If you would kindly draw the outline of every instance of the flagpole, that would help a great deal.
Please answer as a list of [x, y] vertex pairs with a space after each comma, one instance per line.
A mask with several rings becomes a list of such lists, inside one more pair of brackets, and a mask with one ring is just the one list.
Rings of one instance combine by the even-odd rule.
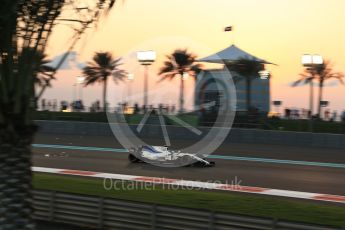
[[[224, 32], [233, 32], [233, 26], [228, 26], [224, 28]], [[234, 39], [235, 41], [233, 33], [230, 33], [233, 35], [232, 40], [232, 42], [230, 43], [234, 44]]]

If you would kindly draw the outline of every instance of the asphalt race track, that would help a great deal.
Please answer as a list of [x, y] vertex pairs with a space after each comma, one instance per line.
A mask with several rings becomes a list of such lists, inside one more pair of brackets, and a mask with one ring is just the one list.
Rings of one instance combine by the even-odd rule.
[[[127, 154], [122, 152], [79, 150], [67, 148], [33, 148], [34, 155], [33, 160], [34, 166], [92, 171], [133, 175], [161, 177], [214, 182], [231, 183], [239, 180], [241, 185], [253, 186], [289, 190], [340, 195], [345, 195], [345, 155], [342, 149], [319, 149], [271, 145], [237, 144], [224, 144], [213, 154], [224, 156], [232, 156], [250, 158], [276, 159], [307, 162], [319, 162], [320, 166], [312, 166], [303, 163], [299, 165], [287, 163], [261, 162], [243, 160], [211, 159], [217, 163], [215, 168], [193, 168], [189, 167], [177, 168], [161, 168], [142, 163], [132, 164], [128, 162]], [[114, 137], [109, 137], [37, 134], [34, 144], [43, 144], [73, 146], [78, 146], [123, 149]], [[187, 141], [173, 141], [174, 149], [189, 142]], [[341, 167], [321, 166], [323, 163], [335, 163]], [[149, 140], [153, 144], [161, 144], [161, 140]]]

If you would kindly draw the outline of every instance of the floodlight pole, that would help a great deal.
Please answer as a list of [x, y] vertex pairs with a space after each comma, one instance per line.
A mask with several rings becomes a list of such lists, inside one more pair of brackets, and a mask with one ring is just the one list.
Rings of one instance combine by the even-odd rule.
[[146, 109], [148, 108], [146, 107], [148, 104], [148, 66], [151, 64], [149, 63], [150, 64], [146, 63], [148, 64], [143, 64], [145, 69], [144, 70], [144, 96], [143, 103], [144, 103], [143, 106], [144, 104]]
[[141, 62], [141, 65], [145, 66], [144, 67], [144, 91], [143, 104], [145, 107], [145, 109], [147, 109], [148, 101], [148, 68], [150, 64], [151, 66], [152, 62]]
[[82, 76], [78, 76], [77, 79], [77, 87], [80, 88], [76, 90], [78, 91], [79, 89], [78, 99], [82, 101], [83, 99], [83, 86], [85, 79], [86, 78]]
[[[311, 80], [309, 84], [310, 84], [310, 110], [309, 108], [310, 112], [310, 117], [311, 119], [313, 114], [314, 100], [314, 93], [313, 80]], [[310, 70], [312, 78], [311, 79], [315, 78], [314, 77], [314, 74], [312, 70], [311, 72]]]
[[145, 111], [148, 104], [148, 66], [152, 64], [155, 61], [156, 57], [156, 53], [153, 51], [142, 51], [137, 53], [137, 58], [141, 65], [143, 65], [145, 69], [144, 70], [144, 91], [143, 106], [145, 106]]
[[[303, 66], [307, 68], [308, 72], [311, 74], [310, 87], [310, 117], [311, 119], [313, 114], [314, 100], [314, 93], [313, 80], [315, 76], [315, 71], [317, 67], [323, 64], [323, 60], [322, 56], [318, 55], [316, 55], [304, 54], [302, 57], [302, 62]], [[321, 112], [319, 111], [317, 112], [320, 113]], [[320, 117], [320, 115], [319, 113], [319, 117]]]
[[[307, 68], [307, 69], [311, 75], [310, 84], [310, 116], [309, 121], [310, 119], [309, 126], [310, 132], [313, 132], [313, 117], [314, 97], [314, 92], [313, 81], [317, 67], [323, 64], [323, 59], [321, 55], [316, 55], [304, 54], [302, 57], [302, 65]], [[320, 110], [317, 112], [319, 113], [318, 115], [320, 118]]]
[[[132, 88], [131, 84], [132, 86], [132, 82], [134, 79], [134, 75], [131, 73], [130, 72], [127, 76], [128, 85], [127, 88], [128, 86], [127, 90], [127, 94], [128, 100], [130, 100], [129, 99], [131, 96], [132, 89], [130, 88]], [[128, 104], [130, 104], [129, 101], [128, 101]]]

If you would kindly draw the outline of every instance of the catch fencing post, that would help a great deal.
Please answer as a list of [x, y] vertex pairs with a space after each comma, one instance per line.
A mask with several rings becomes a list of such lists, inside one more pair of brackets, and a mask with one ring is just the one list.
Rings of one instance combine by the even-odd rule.
[[52, 221], [54, 220], [55, 207], [55, 203], [56, 191], [52, 191], [52, 193], [51, 191], [49, 195], [48, 193], [50, 199], [49, 200], [49, 220]]
[[277, 224], [278, 220], [279, 219], [275, 218], [272, 220], [272, 230], [275, 230], [277, 228]]
[[209, 228], [210, 230], [214, 229], [215, 215], [214, 211], [211, 211], [209, 217]]
[[152, 230], [155, 230], [156, 228], [156, 226], [157, 222], [156, 224], [157, 216], [157, 205], [155, 204], [153, 204], [151, 210], [152, 208], [151, 219], [151, 224]]
[[104, 212], [104, 199], [105, 198], [101, 197], [99, 199], [99, 206], [98, 204], [99, 209], [98, 222], [99, 220], [98, 225], [101, 230], [102, 229], [103, 229]]

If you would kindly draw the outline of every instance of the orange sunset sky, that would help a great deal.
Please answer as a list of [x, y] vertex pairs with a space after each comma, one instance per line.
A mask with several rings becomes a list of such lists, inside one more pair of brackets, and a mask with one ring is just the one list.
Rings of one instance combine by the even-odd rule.
[[[175, 81], [158, 83], [157, 69], [161, 66], [165, 55], [171, 52], [176, 48], [187, 48], [200, 57], [212, 54], [233, 44], [256, 56], [277, 64], [279, 66], [266, 66], [272, 73], [273, 77], [271, 81], [271, 100], [283, 100], [283, 107], [308, 108], [308, 86], [292, 88], [288, 85], [297, 78], [299, 73], [303, 70], [300, 62], [301, 55], [305, 53], [320, 54], [333, 61], [335, 70], [345, 72], [345, 0], [339, 0], [163, 0], [126, 0], [116, 5], [107, 18], [100, 23], [98, 29], [89, 31], [75, 48], [79, 62], [88, 62], [96, 51], [110, 51], [116, 56], [124, 57], [124, 63], [123, 68], [133, 73], [135, 78], [130, 91], [125, 82], [118, 85], [109, 85], [109, 100], [114, 104], [136, 93], [142, 93], [142, 68], [135, 60], [135, 51], [150, 49], [157, 51], [158, 59], [150, 69], [150, 89], [158, 89], [157, 92], [167, 89], [172, 90], [166, 96], [169, 100], [162, 96], [151, 96], [152, 103], [159, 103], [158, 97], [166, 103], [177, 104], [178, 85]], [[71, 100], [75, 94], [73, 87], [77, 76], [81, 74], [76, 67], [58, 72], [58, 80], [53, 82], [53, 88], [48, 89], [44, 96], [45, 99]], [[53, 58], [65, 51], [72, 31], [66, 26], [58, 26], [54, 32], [47, 50], [49, 57]], [[345, 109], [345, 86], [336, 84], [330, 84], [325, 88], [324, 99], [330, 101], [331, 109], [341, 110]], [[101, 86], [90, 86], [83, 89], [83, 98], [87, 106], [93, 101], [101, 98]], [[191, 105], [193, 86], [192, 79], [188, 79], [186, 90], [188, 105]], [[223, 32], [224, 28], [229, 25], [233, 26], [233, 32]], [[134, 97], [133, 101], [138, 100], [141, 104], [141, 99]]]

